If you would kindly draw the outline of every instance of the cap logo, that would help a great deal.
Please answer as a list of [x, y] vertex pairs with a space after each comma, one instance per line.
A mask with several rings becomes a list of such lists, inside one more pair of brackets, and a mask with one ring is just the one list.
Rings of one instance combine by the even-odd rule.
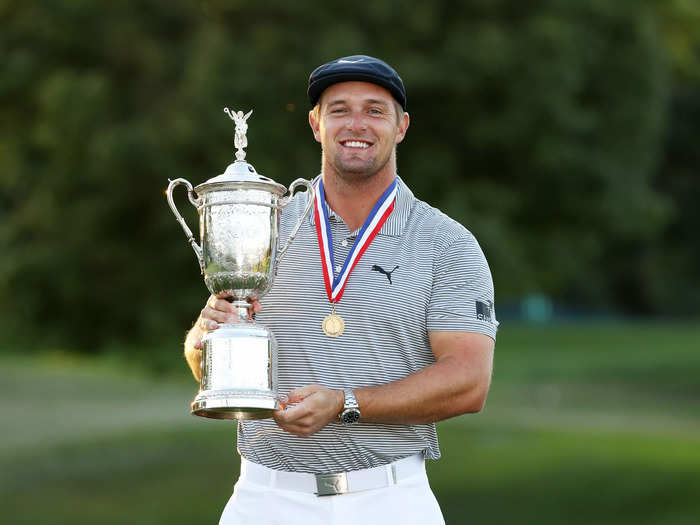
[[358, 63], [364, 61], [364, 59], [363, 58], [359, 58], [361, 59], [353, 60], [340, 59], [336, 62], [339, 63]]

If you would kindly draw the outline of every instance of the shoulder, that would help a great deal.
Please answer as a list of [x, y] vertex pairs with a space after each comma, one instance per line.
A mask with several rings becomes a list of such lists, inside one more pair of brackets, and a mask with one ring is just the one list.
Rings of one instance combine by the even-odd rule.
[[412, 206], [406, 226], [406, 234], [415, 235], [420, 233], [421, 237], [429, 239], [434, 248], [434, 252], [437, 256], [450, 252], [452, 248], [459, 247], [459, 251], [468, 250], [480, 250], [477, 240], [469, 229], [440, 210], [421, 200], [415, 199]]

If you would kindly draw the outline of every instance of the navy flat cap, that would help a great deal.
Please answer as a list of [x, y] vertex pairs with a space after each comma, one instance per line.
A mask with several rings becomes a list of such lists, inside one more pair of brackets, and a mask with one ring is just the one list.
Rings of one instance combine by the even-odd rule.
[[333, 84], [349, 81], [363, 81], [378, 85], [388, 90], [406, 112], [407, 101], [405, 88], [401, 79], [395, 70], [382, 60], [364, 55], [354, 55], [337, 59], [317, 67], [311, 74], [309, 78], [308, 94], [312, 107], [316, 105], [323, 91]]

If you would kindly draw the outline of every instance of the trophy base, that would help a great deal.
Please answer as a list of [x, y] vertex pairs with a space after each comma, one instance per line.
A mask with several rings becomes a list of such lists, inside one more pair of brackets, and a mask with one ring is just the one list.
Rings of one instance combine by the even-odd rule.
[[[264, 419], [271, 418], [273, 413], [277, 407], [277, 400], [269, 398], [265, 399], [245, 397], [241, 397], [234, 394], [227, 396], [223, 396], [221, 392], [214, 393], [210, 392], [200, 392], [192, 403], [192, 414], [201, 417], [207, 417], [213, 419]], [[207, 394], [212, 394], [217, 398], [209, 400]]]
[[215, 419], [233, 419], [242, 420], [271, 418], [278, 406], [276, 390], [276, 345], [273, 334], [263, 326], [250, 322], [241, 322], [233, 324], [223, 324], [216, 330], [208, 333], [202, 340], [202, 354], [200, 390], [191, 405], [191, 413], [197, 416]]

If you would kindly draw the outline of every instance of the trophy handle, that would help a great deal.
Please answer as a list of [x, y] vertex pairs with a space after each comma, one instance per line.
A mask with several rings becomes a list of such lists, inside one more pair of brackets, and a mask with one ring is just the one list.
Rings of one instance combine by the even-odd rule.
[[315, 190], [311, 181], [300, 178], [292, 182], [288, 190], [289, 196], [281, 199], [279, 203], [281, 209], [286, 206], [291, 202], [294, 191], [298, 186], [306, 186], [308, 195], [307, 205], [302, 215], [292, 231], [284, 246], [279, 252], [275, 261], [275, 272], [276, 272], [279, 264], [293, 240], [296, 236], [304, 220], [313, 206], [315, 197]]
[[202, 249], [195, 241], [194, 236], [181, 215], [177, 209], [173, 199], [173, 191], [176, 186], [183, 183], [188, 189], [188, 197], [191, 204], [197, 208], [202, 204], [200, 200], [195, 198], [194, 195], [193, 187], [190, 182], [183, 178], [179, 178], [171, 181], [169, 178], [169, 184], [166, 193], [168, 203], [179, 224], [180, 224], [197, 257], [202, 274], [204, 274], [204, 262], [202, 253]]

